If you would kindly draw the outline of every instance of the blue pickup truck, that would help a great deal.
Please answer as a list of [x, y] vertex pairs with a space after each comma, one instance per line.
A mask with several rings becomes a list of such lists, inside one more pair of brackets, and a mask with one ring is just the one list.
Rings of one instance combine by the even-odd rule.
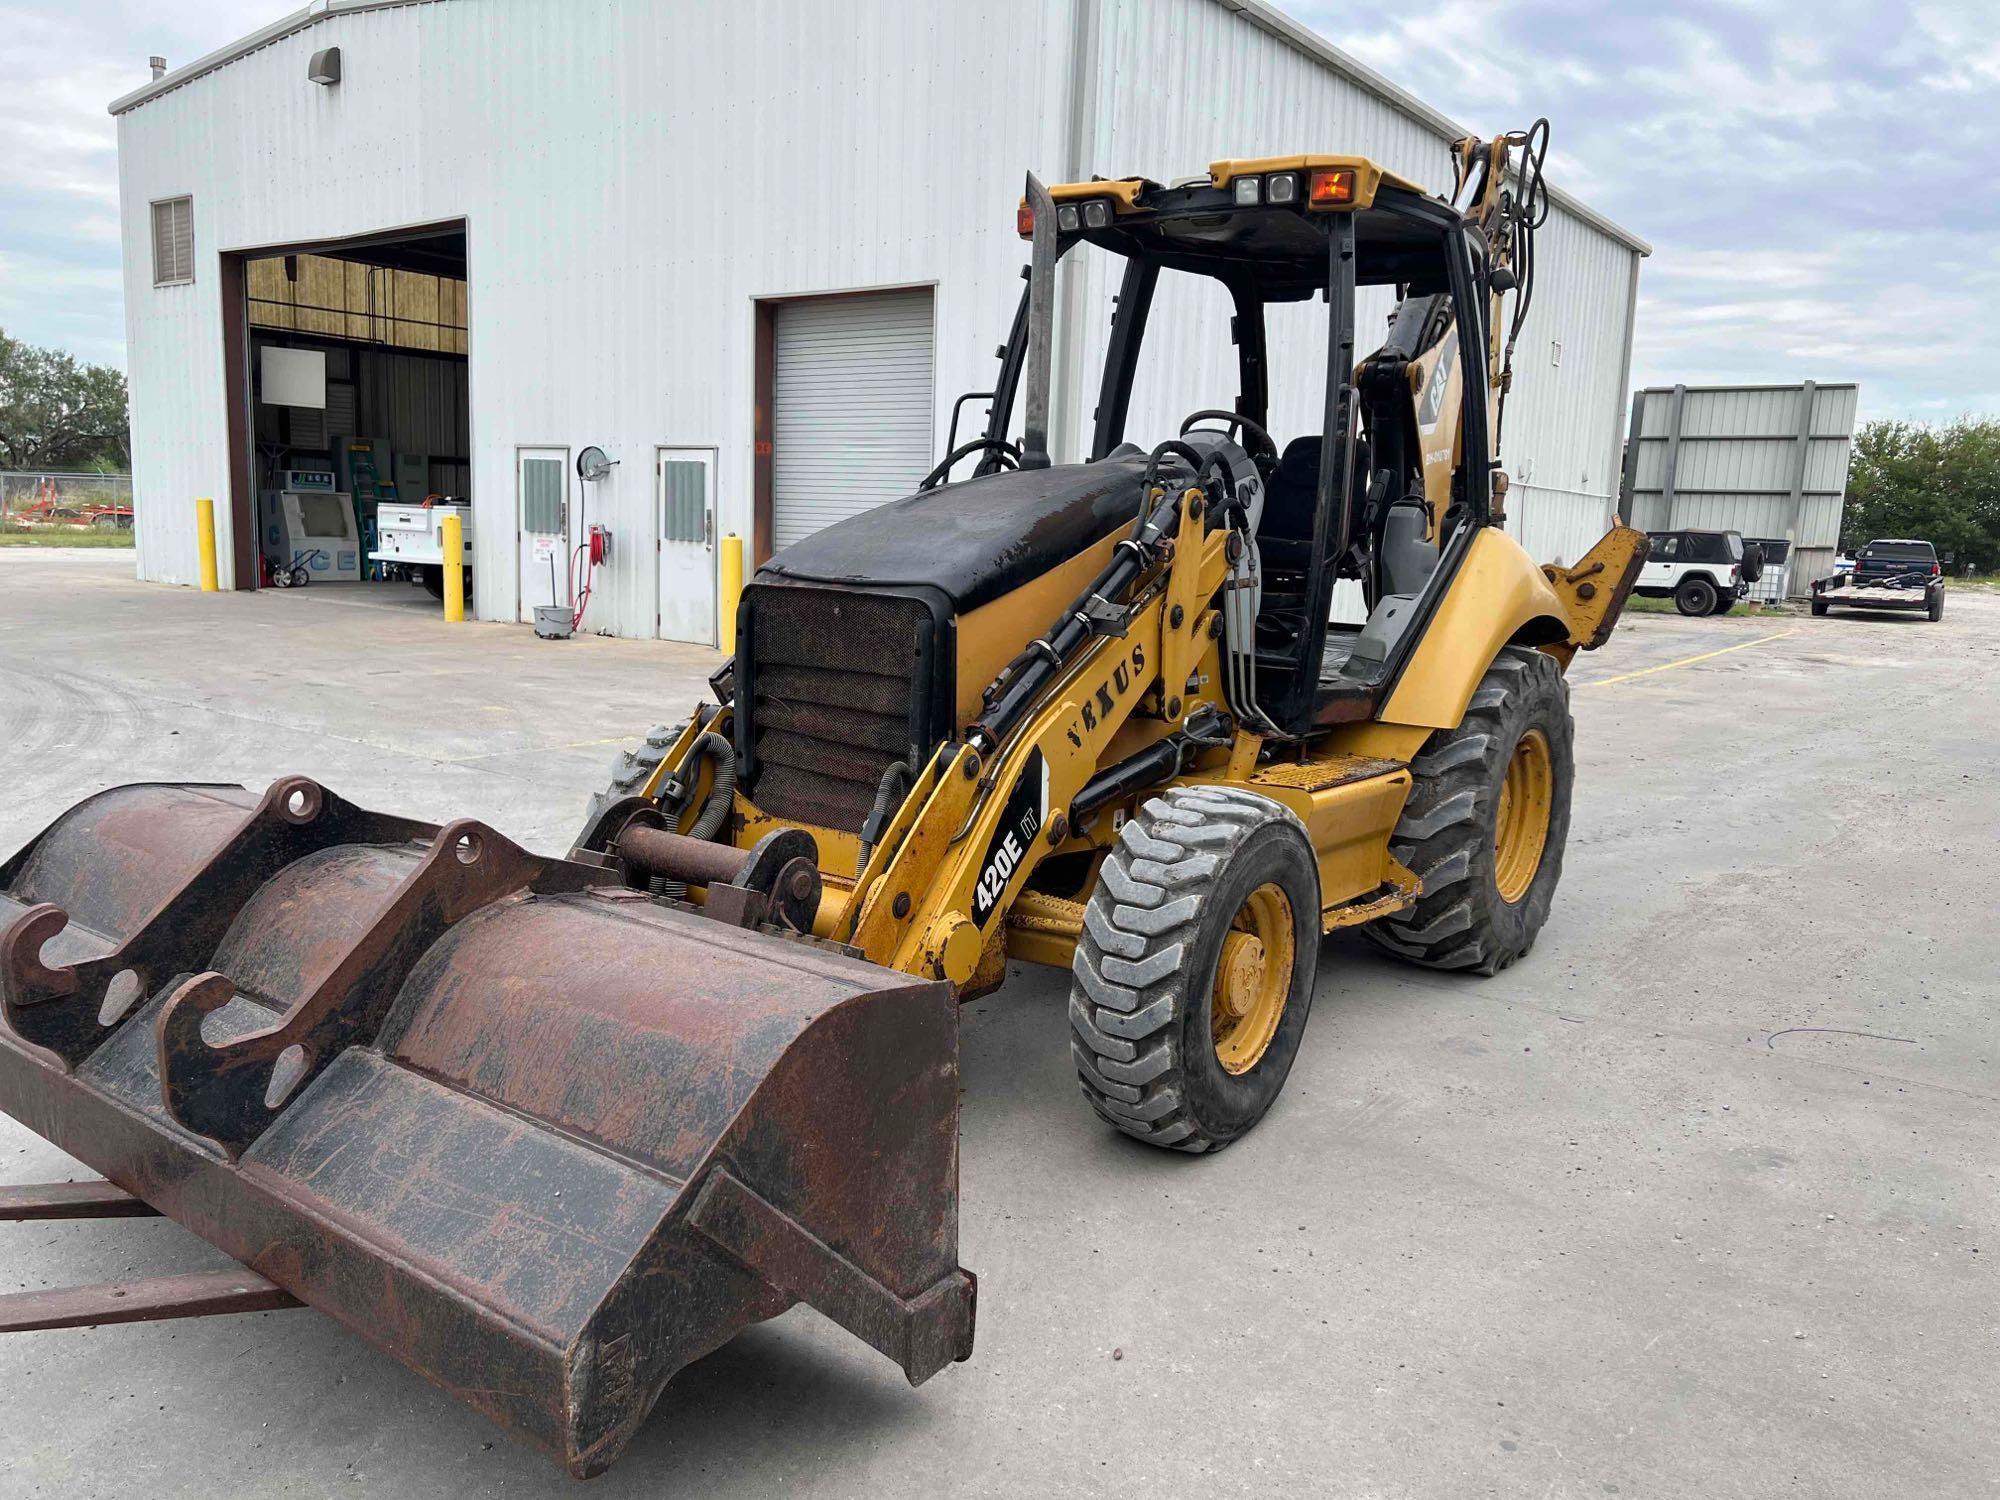
[[1862, 609], [1923, 610], [1931, 621], [1941, 620], [1944, 606], [1944, 580], [1936, 550], [1931, 542], [1915, 539], [1878, 539], [1867, 544], [1857, 552], [1851, 568], [1812, 583], [1811, 611], [1814, 616], [1826, 616], [1834, 606]]

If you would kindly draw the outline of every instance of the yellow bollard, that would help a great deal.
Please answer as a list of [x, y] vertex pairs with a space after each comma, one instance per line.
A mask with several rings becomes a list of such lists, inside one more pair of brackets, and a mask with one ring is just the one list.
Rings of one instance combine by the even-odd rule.
[[719, 593], [719, 646], [724, 653], [733, 655], [736, 648], [737, 614], [743, 587], [743, 542], [738, 535], [732, 532], [721, 538]]
[[459, 515], [453, 511], [441, 520], [441, 550], [443, 555], [444, 617], [447, 622], [463, 622], [465, 615], [463, 564], [463, 525]]
[[204, 592], [218, 592], [219, 587], [215, 531], [214, 503], [212, 498], [198, 498], [197, 503], [197, 537], [199, 553], [199, 567], [200, 589]]

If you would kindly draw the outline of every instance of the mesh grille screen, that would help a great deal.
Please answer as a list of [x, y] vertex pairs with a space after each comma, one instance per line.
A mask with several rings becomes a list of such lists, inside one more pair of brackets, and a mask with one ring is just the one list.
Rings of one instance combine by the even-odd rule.
[[761, 589], [753, 593], [750, 728], [756, 770], [749, 793], [760, 808], [777, 817], [858, 833], [872, 806], [882, 775], [891, 763], [911, 757], [911, 706], [919, 660], [919, 628], [929, 614], [917, 600], [787, 586]]

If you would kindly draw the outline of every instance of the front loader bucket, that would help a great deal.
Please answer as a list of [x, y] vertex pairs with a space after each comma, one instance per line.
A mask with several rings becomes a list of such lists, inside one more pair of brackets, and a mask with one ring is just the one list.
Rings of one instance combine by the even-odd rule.
[[261, 797], [234, 786], [139, 785], [89, 798], [0, 868], [0, 1107], [123, 1188], [587, 1477], [614, 1460], [675, 1372], [755, 1322], [805, 1301], [896, 1360], [915, 1383], [971, 1351], [974, 1281], [957, 1264], [957, 1018], [948, 987], [867, 964], [829, 947], [731, 925], [652, 899], [595, 866], [530, 856], [480, 823], [435, 826], [363, 812], [304, 778], [287, 778]]

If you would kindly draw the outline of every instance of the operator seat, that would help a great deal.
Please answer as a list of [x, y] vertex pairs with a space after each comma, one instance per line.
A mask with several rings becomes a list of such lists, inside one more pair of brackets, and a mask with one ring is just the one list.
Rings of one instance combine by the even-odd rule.
[[1316, 434], [1294, 438], [1285, 448], [1277, 468], [1269, 483], [1259, 533], [1260, 543], [1269, 540], [1310, 542], [1317, 508], [1324, 446], [1323, 438]]

